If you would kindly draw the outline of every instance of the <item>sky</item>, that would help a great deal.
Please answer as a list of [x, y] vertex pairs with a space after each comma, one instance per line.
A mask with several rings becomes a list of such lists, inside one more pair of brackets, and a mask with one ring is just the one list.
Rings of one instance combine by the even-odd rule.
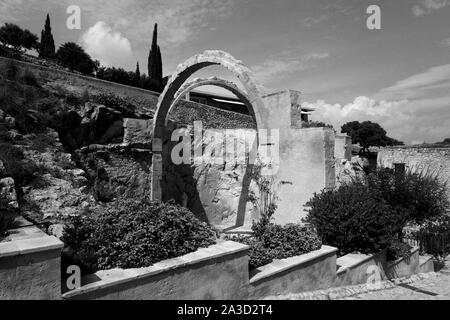
[[[311, 118], [333, 124], [337, 130], [348, 121], [373, 121], [381, 124], [391, 136], [409, 144], [440, 141], [450, 136], [450, 0], [136, 0], [0, 0], [0, 23], [13, 22], [39, 35], [44, 24], [46, 13], [50, 15], [56, 45], [72, 40], [82, 45], [89, 54], [104, 65], [134, 70], [139, 60], [141, 72], [147, 71], [147, 60], [154, 24], [158, 22], [160, 47], [162, 51], [164, 74], [170, 75], [179, 63], [196, 54], [211, 49], [224, 50], [243, 62], [254, 72], [257, 81], [270, 89], [290, 89], [302, 91], [305, 106], [317, 108]], [[67, 8], [76, 4], [81, 10], [81, 29], [67, 29]], [[371, 4], [380, 6], [381, 30], [369, 30], [366, 23], [371, 14], [366, 11]], [[216, 75], [238, 81], [219, 67], [210, 67], [195, 77]]]

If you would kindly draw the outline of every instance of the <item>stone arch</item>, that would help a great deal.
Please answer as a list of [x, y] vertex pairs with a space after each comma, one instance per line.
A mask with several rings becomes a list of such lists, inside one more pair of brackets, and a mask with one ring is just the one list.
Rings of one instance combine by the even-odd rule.
[[152, 175], [152, 192], [151, 196], [152, 200], [162, 200], [162, 188], [161, 184], [163, 175], [162, 151], [163, 145], [163, 138], [166, 121], [174, 99], [180, 89], [189, 77], [199, 70], [212, 65], [219, 65], [230, 71], [238, 78], [245, 89], [249, 102], [250, 112], [253, 116], [258, 129], [263, 128], [261, 113], [264, 109], [264, 104], [259, 87], [253, 79], [253, 74], [241, 61], [237, 60], [228, 53], [223, 51], [209, 50], [194, 56], [178, 66], [159, 98], [156, 113], [154, 118], [153, 137], [152, 150], [153, 148]]
[[[197, 78], [189, 82], [187, 82], [180, 88], [176, 94], [174, 99], [170, 107], [168, 114], [169, 114], [180, 100], [190, 92], [199, 87], [208, 85], [220, 87], [225, 89], [236, 95], [239, 100], [244, 103], [250, 114], [255, 121], [256, 117], [253, 113], [253, 108], [247, 93], [242, 90], [234, 83], [230, 81], [221, 78], [215, 77], [211, 77], [209, 78]], [[168, 117], [166, 119], [166, 124], [167, 126]]]

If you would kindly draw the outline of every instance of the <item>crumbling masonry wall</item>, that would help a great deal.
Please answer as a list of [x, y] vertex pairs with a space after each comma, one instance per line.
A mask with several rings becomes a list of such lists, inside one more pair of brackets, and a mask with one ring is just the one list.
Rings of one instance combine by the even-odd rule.
[[[405, 164], [406, 169], [408, 170], [436, 175], [444, 182], [450, 182], [450, 148], [428, 147], [391, 147], [387, 148], [382, 148], [379, 152], [377, 162], [380, 167], [394, 168], [396, 164]], [[450, 190], [448, 190], [449, 199], [450, 197]]]

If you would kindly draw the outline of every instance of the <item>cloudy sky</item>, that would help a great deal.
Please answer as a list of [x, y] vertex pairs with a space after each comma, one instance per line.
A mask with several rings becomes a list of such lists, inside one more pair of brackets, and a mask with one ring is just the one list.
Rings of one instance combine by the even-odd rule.
[[[166, 75], [174, 71], [178, 63], [195, 54], [208, 49], [219, 49], [227, 51], [250, 67], [262, 84], [269, 88], [287, 88], [303, 91], [305, 104], [317, 107], [313, 119], [331, 122], [337, 129], [345, 122], [355, 120], [369, 120], [379, 122], [391, 136], [409, 143], [424, 141], [434, 142], [450, 136], [450, 0], [219, 0], [0, 0], [0, 23], [13, 22], [38, 34], [42, 28], [46, 12], [50, 13], [55, 41], [59, 44], [68, 41], [77, 41], [94, 57], [104, 64], [134, 70], [137, 61], [141, 62], [141, 71], [145, 71], [154, 22], [159, 23], [159, 38]], [[81, 30], [70, 30], [66, 27], [67, 9], [71, 4], [81, 7]], [[366, 25], [368, 6], [374, 4], [381, 7], [381, 30], [369, 30]], [[220, 71], [214, 67], [203, 74], [213, 74]]]

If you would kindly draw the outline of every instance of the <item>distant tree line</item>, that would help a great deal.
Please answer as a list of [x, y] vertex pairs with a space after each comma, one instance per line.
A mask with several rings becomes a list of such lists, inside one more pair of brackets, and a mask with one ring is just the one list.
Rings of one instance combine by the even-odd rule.
[[41, 39], [30, 31], [11, 23], [5, 23], [0, 29], [0, 53], [1, 55], [5, 48], [17, 53], [22, 53], [28, 50], [36, 50], [40, 58], [52, 61], [66, 68], [91, 76], [95, 76], [100, 79], [159, 92], [162, 92], [164, 86], [161, 51], [157, 41], [157, 23], [154, 27], [152, 43], [148, 59], [148, 75], [141, 74], [138, 62], [135, 71], [127, 71], [119, 67], [109, 67], [101, 66], [99, 61], [93, 59], [84, 50], [81, 46], [73, 42], [69, 42], [63, 43], [56, 51], [54, 39], [52, 33], [50, 18], [48, 13], [45, 22], [44, 28], [41, 32]]

